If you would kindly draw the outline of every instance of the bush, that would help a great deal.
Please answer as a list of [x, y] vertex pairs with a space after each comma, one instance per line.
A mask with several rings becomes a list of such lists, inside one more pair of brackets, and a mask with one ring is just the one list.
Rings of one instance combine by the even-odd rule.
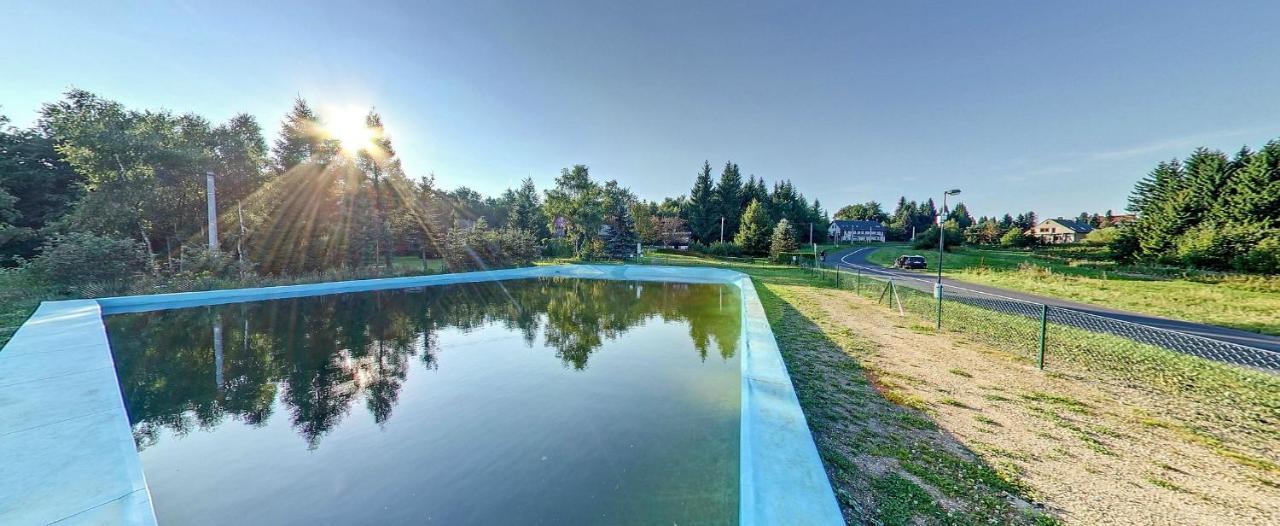
[[727, 242], [715, 242], [706, 249], [708, 254], [719, 257], [740, 257], [743, 253], [742, 247], [735, 243]]
[[1039, 239], [1032, 235], [1025, 233], [1019, 228], [1015, 226], [1002, 235], [1000, 241], [1001, 246], [1010, 247], [1022, 248], [1035, 246], [1039, 244]]
[[1235, 258], [1233, 265], [1236, 269], [1249, 272], [1255, 272], [1269, 274], [1280, 274], [1280, 232], [1264, 238], [1253, 246], [1245, 253]]
[[514, 229], [488, 230], [482, 223], [469, 230], [453, 229], [446, 236], [445, 261], [451, 271], [485, 270], [530, 265], [539, 253], [539, 249], [532, 235], [528, 231]]
[[1135, 230], [1130, 227], [1118, 227], [1114, 237], [1108, 245], [1111, 253], [1115, 261], [1122, 264], [1131, 264], [1136, 260], [1140, 245]]
[[188, 245], [183, 247], [179, 256], [170, 270], [175, 276], [187, 279], [214, 278], [235, 278], [250, 270], [249, 268], [242, 269], [236, 260], [231, 254], [224, 252], [212, 252], [206, 246], [200, 245], [194, 246]]
[[[938, 228], [935, 226], [930, 228], [918, 236], [913, 244], [913, 248], [922, 249], [936, 248], [939, 242], [938, 235]], [[952, 247], [959, 246], [963, 243], [963, 235], [959, 230], [951, 228], [945, 228], [945, 249], [949, 251]]]
[[33, 278], [43, 283], [63, 287], [92, 283], [122, 281], [150, 271], [145, 249], [141, 244], [129, 239], [100, 236], [87, 233], [71, 233], [51, 237], [43, 245], [39, 255], [26, 264]]
[[569, 258], [574, 256], [574, 245], [565, 238], [552, 238], [544, 241], [541, 250], [542, 256], [548, 258]]
[[1092, 245], [1111, 245], [1119, 236], [1119, 227], [1106, 227], [1093, 230], [1085, 236], [1084, 243]]
[[809, 251], [792, 251], [778, 254], [772, 257], [772, 261], [783, 264], [792, 264], [793, 260], [798, 263], [811, 266], [816, 259], [816, 255]]

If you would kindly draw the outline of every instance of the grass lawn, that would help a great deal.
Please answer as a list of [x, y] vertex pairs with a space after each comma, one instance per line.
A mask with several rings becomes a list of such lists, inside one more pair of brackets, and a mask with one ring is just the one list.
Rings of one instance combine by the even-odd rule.
[[[1121, 267], [1099, 259], [1098, 250], [1085, 247], [1051, 247], [1034, 251], [1004, 250], [961, 247], [944, 255], [944, 274], [956, 279], [1113, 308], [1240, 329], [1265, 334], [1280, 335], [1280, 277], [1200, 273], [1183, 276], [1146, 272], [1141, 269]], [[899, 254], [917, 254], [928, 258], [929, 269], [937, 269], [937, 252], [912, 248], [901, 244], [889, 244], [873, 252], [867, 260], [889, 266]]]
[[397, 256], [393, 258], [393, 267], [399, 271], [422, 271], [424, 270], [428, 273], [440, 273], [444, 271], [442, 259], [426, 259], [425, 268], [423, 260], [415, 256]]
[[[1052, 367], [1047, 371], [1036, 370], [1021, 336], [1020, 319], [988, 311], [949, 308], [958, 321], [941, 333], [911, 308], [905, 316], [876, 303], [874, 285], [855, 293], [847, 278], [837, 290], [829, 279], [799, 269], [758, 263], [725, 262], [665, 253], [646, 259], [653, 264], [719, 265], [752, 275], [845, 516], [850, 523], [897, 524], [1091, 524], [1105, 521], [1175, 523], [1263, 523], [1280, 518], [1280, 433], [1273, 424], [1280, 413], [1280, 378], [1190, 357], [1110, 336], [1080, 331], [1052, 331]], [[991, 333], [992, 326], [1007, 327], [1005, 333]]]

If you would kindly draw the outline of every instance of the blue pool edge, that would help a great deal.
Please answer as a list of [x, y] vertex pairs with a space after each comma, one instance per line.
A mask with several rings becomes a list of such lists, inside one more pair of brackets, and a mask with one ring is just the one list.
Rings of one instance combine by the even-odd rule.
[[156, 519], [119, 388], [102, 315], [374, 290], [557, 276], [574, 278], [689, 283], [716, 283], [739, 287], [742, 299], [740, 493], [740, 524], [844, 524], [843, 519], [752, 279], [743, 273], [719, 268], [634, 265], [560, 265], [464, 273], [82, 300], [43, 302], [0, 352], [0, 422], [19, 424], [0, 429], [0, 524], [156, 524]]

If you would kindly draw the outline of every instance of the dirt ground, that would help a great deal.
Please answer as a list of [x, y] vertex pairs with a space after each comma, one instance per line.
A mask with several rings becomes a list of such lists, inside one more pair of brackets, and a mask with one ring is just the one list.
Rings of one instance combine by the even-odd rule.
[[[910, 317], [905, 317], [846, 291], [783, 286], [776, 292], [793, 304], [807, 315], [827, 333], [836, 332], [869, 342], [856, 356], [872, 385], [887, 399], [922, 410], [944, 436], [976, 454], [989, 465], [1016, 478], [1035, 502], [1067, 524], [1280, 524], [1280, 479], [1274, 467], [1280, 463], [1280, 443], [1249, 444], [1256, 457], [1236, 458], [1220, 443], [1186, 431], [1197, 412], [1214, 410], [1131, 387], [1112, 385], [1077, 372], [1043, 372], [1024, 360], [953, 333], [936, 334], [931, 326]], [[867, 470], [885, 469], [877, 459], [863, 458], [854, 463]], [[1187, 415], [1189, 423], [1169, 420], [1170, 406]], [[917, 479], [932, 495], [938, 492]]]

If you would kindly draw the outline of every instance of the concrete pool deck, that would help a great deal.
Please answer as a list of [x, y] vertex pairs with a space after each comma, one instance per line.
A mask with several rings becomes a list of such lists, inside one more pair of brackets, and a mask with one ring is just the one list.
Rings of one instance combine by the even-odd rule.
[[564, 265], [477, 272], [242, 289], [66, 301], [44, 302], [0, 352], [0, 481], [0, 524], [156, 524], [155, 516], [116, 375], [102, 315], [399, 288], [546, 277], [685, 283], [713, 283], [738, 287], [742, 298], [740, 482], [740, 524], [844, 524], [843, 520], [769, 324], [751, 279], [744, 274], [726, 269], [623, 265]]

